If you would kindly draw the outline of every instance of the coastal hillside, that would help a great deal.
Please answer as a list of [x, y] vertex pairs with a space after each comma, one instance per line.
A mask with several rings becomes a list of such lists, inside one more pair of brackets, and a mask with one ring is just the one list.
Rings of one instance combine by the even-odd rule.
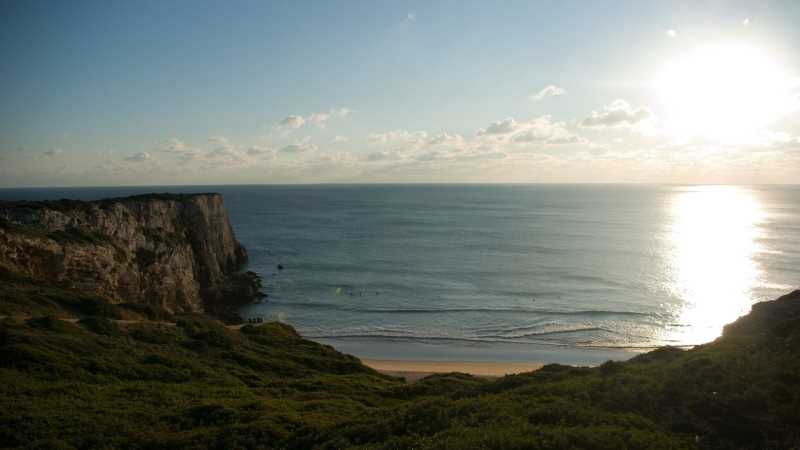
[[800, 447], [800, 299], [800, 291], [754, 306], [749, 314], [726, 327], [720, 339], [688, 350], [664, 347], [623, 362], [609, 362], [593, 368], [550, 364], [537, 371], [490, 380], [462, 374], [436, 375], [411, 383], [373, 371], [354, 357], [305, 339], [287, 324], [228, 325], [212, 318], [257, 295], [258, 277], [237, 272], [247, 253], [234, 237], [219, 194], [178, 195], [160, 194], [90, 202], [13, 202], [0, 205], [0, 448], [69, 449], [386, 449], [787, 449]]
[[572, 449], [791, 449], [800, 444], [800, 291], [754, 307], [751, 313], [728, 326], [717, 341], [688, 350], [662, 348], [624, 362], [610, 362], [594, 368], [549, 365], [535, 372], [488, 380], [461, 374], [437, 375], [412, 383], [382, 375], [330, 347], [305, 340], [287, 325], [276, 323], [238, 328], [198, 317], [129, 321], [116, 319], [118, 305], [102, 305], [101, 300], [18, 274], [1, 272], [0, 304], [86, 302], [95, 306], [71, 321], [49, 315], [27, 319], [7, 318], [0, 323], [0, 448], [73, 449]]
[[68, 200], [39, 202], [0, 202], [0, 269], [12, 272], [81, 292], [95, 294], [114, 304], [125, 303], [148, 305], [174, 313], [195, 313], [218, 310], [233, 302], [250, 300], [259, 286], [255, 277], [236, 274], [236, 270], [246, 261], [247, 255], [243, 246], [236, 240], [225, 210], [222, 197], [217, 194], [153, 194], [88, 202]]

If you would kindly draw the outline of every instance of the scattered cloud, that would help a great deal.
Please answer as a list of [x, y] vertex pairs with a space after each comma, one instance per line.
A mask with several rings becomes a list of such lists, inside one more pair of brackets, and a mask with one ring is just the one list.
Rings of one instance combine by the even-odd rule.
[[229, 166], [237, 166], [245, 164], [249, 162], [249, 156], [248, 152], [231, 143], [225, 136], [217, 136], [209, 138], [209, 142], [217, 146], [213, 149], [205, 154], [205, 159], [214, 160], [215, 163], [222, 163]]
[[464, 138], [458, 134], [449, 134], [444, 132], [435, 135], [428, 139], [427, 144], [432, 146], [443, 145], [450, 146], [454, 146], [458, 147], [463, 146], [464, 142]]
[[409, 12], [406, 17], [408, 21], [414, 21], [416, 18], [416, 14], [412, 12]]
[[395, 130], [382, 133], [372, 133], [368, 135], [368, 141], [371, 143], [387, 143], [399, 141], [405, 141], [420, 142], [425, 140], [428, 135], [426, 131], [419, 131], [413, 132], [401, 129], [399, 130]]
[[536, 93], [535, 93], [530, 96], [531, 100], [535, 101], [539, 101], [544, 99], [544, 98], [563, 95], [567, 92], [563, 88], [553, 85], [548, 85]]
[[[251, 165], [256, 157], [264, 157], [271, 158], [274, 154], [274, 150], [266, 146], [254, 145], [247, 147], [237, 145], [231, 142], [226, 136], [213, 136], [208, 139], [209, 146], [205, 148], [195, 148], [178, 139], [174, 138], [165, 141], [157, 150], [164, 153], [177, 156], [179, 161], [189, 167], [199, 167], [203, 169], [243, 167]], [[188, 166], [189, 163], [196, 163], [200, 166]]]
[[53, 148], [44, 152], [43, 155], [46, 157], [55, 157], [61, 155], [64, 151], [60, 148]]
[[249, 156], [258, 157], [267, 157], [271, 158], [275, 156], [275, 150], [271, 148], [267, 147], [254, 145], [249, 147], [246, 152]]
[[283, 153], [296, 154], [308, 152], [313, 151], [317, 151], [318, 147], [310, 141], [311, 140], [307, 138], [302, 141], [298, 143], [283, 146], [280, 150]]
[[165, 153], [179, 156], [182, 161], [186, 161], [202, 157], [202, 150], [191, 147], [184, 142], [176, 138], [172, 138], [163, 142], [156, 150]]
[[302, 127], [306, 121], [304, 117], [296, 115], [289, 115], [279, 123], [280, 126], [285, 128], [296, 129]]
[[743, 26], [749, 26], [750, 24], [750, 19], [748, 18], [746, 18], [742, 20], [741, 23]]
[[324, 112], [316, 112], [304, 117], [299, 115], [290, 115], [283, 119], [278, 125], [280, 128], [287, 129], [297, 129], [309, 124], [321, 128], [325, 128], [329, 120], [336, 117], [344, 117], [349, 115], [354, 111], [348, 108], [334, 108]]
[[550, 116], [547, 115], [532, 119], [524, 123], [519, 127], [521, 131], [513, 136], [513, 141], [520, 143], [537, 143], [550, 144], [589, 143], [585, 139], [574, 134], [569, 131], [565, 122], [554, 122]]
[[155, 159], [150, 153], [146, 152], [140, 152], [136, 154], [123, 159], [128, 162], [139, 163], [150, 161]]
[[492, 123], [488, 127], [477, 130], [476, 135], [518, 143], [527, 144], [535, 143], [544, 144], [589, 143], [587, 140], [569, 131], [565, 122], [555, 122], [550, 115], [543, 115], [520, 123], [511, 117]]
[[507, 158], [509, 156], [507, 153], [494, 148], [479, 148], [473, 151], [467, 152], [457, 155], [455, 159], [458, 161], [467, 161], [490, 160], [498, 160]]
[[677, 31], [673, 29], [670, 29], [666, 31], [667, 36], [671, 37], [669, 38], [673, 38], [677, 37], [678, 33]]
[[162, 151], [174, 153], [184, 153], [188, 151], [189, 147], [182, 141], [176, 138], [172, 138], [167, 140], [163, 143], [163, 147]]
[[[79, 177], [83, 172], [94, 180], [137, 182], [147, 179], [150, 183], [176, 182], [193, 183], [202, 179], [211, 182], [263, 182], [264, 178], [276, 182], [403, 181], [570, 181], [589, 179], [606, 168], [616, 176], [624, 173], [640, 177], [638, 170], [650, 170], [654, 167], [682, 167], [689, 174], [692, 158], [710, 164], [714, 155], [721, 155], [729, 149], [707, 151], [709, 143], [694, 140], [682, 143], [670, 141], [672, 147], [665, 147], [665, 136], [660, 129], [662, 120], [644, 105], [635, 106], [624, 100], [614, 100], [581, 120], [558, 120], [549, 115], [522, 118], [510, 116], [490, 123], [473, 133], [461, 134], [452, 131], [396, 129], [384, 132], [347, 136], [323, 133], [318, 137], [310, 132], [316, 128], [325, 128], [335, 118], [349, 115], [351, 110], [343, 108], [309, 114], [286, 116], [279, 126], [294, 132], [275, 132], [260, 136], [249, 142], [239, 143], [224, 136], [216, 136], [190, 143], [176, 138], [165, 140], [149, 151], [124, 153], [90, 152], [98, 157], [94, 165], [54, 167], [61, 158], [42, 165], [42, 154], [8, 156], [0, 166], [11, 166], [37, 173], [47, 170], [51, 177]], [[788, 166], [800, 162], [800, 141], [794, 132], [774, 133], [762, 143], [744, 146], [736, 160], [722, 156], [712, 162], [718, 165], [753, 164], [771, 161]], [[549, 84], [530, 96], [533, 101], [564, 94], [564, 88]], [[636, 129], [635, 134], [607, 133], [591, 133], [585, 129]], [[64, 153], [60, 148], [42, 152], [51, 157]], [[656, 127], [653, 135], [646, 132], [649, 126]], [[580, 134], [593, 137], [591, 141]], [[789, 175], [799, 173], [786, 170]]]
[[631, 106], [626, 100], [618, 99], [606, 106], [600, 111], [593, 111], [590, 117], [585, 118], [580, 122], [580, 126], [587, 128], [609, 128], [628, 127], [633, 126], [653, 117], [653, 113], [648, 109], [644, 107], [638, 108]]
[[512, 133], [518, 130], [519, 125], [512, 116], [499, 121], [495, 122], [491, 124], [487, 127], [478, 130], [476, 134], [479, 136], [488, 135], [504, 135]]
[[401, 155], [397, 152], [393, 151], [378, 151], [370, 153], [366, 156], [366, 160], [370, 162], [395, 161], [403, 159]]

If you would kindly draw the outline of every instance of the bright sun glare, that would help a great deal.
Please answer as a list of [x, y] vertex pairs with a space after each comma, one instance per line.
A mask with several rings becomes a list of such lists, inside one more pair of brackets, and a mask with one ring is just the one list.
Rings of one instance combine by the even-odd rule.
[[678, 139], [702, 138], [724, 143], [735, 144], [757, 142], [764, 127], [796, 108], [797, 99], [790, 94], [795, 82], [773, 55], [762, 49], [746, 44], [724, 44], [697, 48], [667, 63], [660, 71], [654, 81], [654, 86], [659, 98], [662, 124], [666, 133]]
[[758, 242], [761, 237], [760, 224], [765, 215], [756, 197], [746, 189], [732, 186], [704, 186], [688, 189], [673, 200], [671, 211], [672, 218], [670, 237], [673, 259], [673, 275], [670, 288], [676, 296], [684, 302], [677, 312], [679, 323], [686, 325], [673, 331], [668, 338], [679, 344], [694, 344], [711, 341], [719, 335], [724, 325], [747, 313], [753, 301], [753, 289], [763, 275], [755, 257], [762, 250]]

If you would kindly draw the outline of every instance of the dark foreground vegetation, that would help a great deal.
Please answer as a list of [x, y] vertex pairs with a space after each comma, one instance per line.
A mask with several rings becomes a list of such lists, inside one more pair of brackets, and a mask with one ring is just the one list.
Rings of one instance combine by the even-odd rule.
[[[341, 449], [535, 449], [800, 448], [800, 292], [757, 306], [751, 314], [730, 325], [716, 342], [687, 351], [663, 348], [622, 363], [607, 363], [595, 369], [550, 365], [536, 372], [489, 381], [458, 374], [435, 376], [411, 384], [379, 374], [331, 348], [302, 339], [290, 327], [276, 323], [233, 330], [218, 322], [196, 317], [164, 318], [156, 311], [140, 311], [105, 304], [95, 297], [83, 296], [5, 273], [0, 281], [0, 308], [18, 317], [5, 319], [0, 326], [0, 448], [79, 449]], [[111, 320], [135, 314], [142, 319], [133, 323]], [[76, 317], [72, 323], [55, 317]], [[18, 319], [25, 312], [34, 317]]]

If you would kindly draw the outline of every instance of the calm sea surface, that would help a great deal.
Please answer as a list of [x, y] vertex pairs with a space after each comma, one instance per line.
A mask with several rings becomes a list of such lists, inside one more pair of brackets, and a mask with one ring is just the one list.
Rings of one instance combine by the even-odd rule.
[[554, 361], [565, 351], [584, 356], [565, 359], [592, 363], [592, 355], [664, 345], [692, 345], [717, 338], [724, 324], [747, 312], [753, 302], [772, 299], [800, 286], [800, 187], [575, 185], [336, 185], [332, 186], [231, 186], [0, 190], [0, 199], [97, 198], [155, 191], [223, 193], [238, 238], [250, 252], [249, 268], [264, 277], [268, 301], [242, 309], [245, 316], [285, 321], [295, 326], [302, 334], [364, 356], [512, 359], [521, 354]]

